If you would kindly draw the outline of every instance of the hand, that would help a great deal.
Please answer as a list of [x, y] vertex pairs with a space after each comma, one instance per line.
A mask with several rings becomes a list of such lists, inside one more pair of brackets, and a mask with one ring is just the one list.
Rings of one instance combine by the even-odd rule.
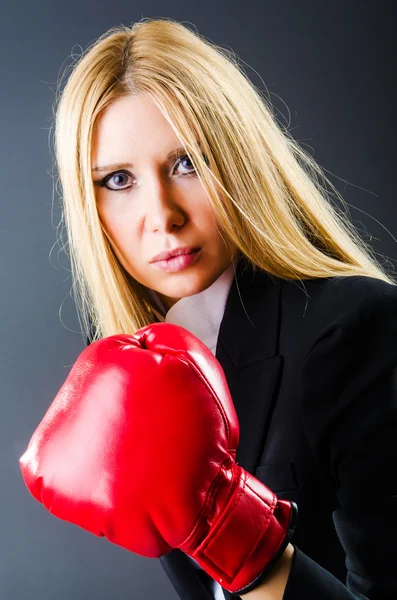
[[52, 514], [138, 554], [148, 557], [159, 557], [176, 547], [190, 555], [220, 584], [233, 593], [246, 592], [256, 587], [276, 564], [291, 538], [295, 524], [296, 504], [278, 499], [274, 493], [234, 461], [239, 439], [239, 425], [224, 373], [217, 359], [199, 339], [184, 328], [168, 323], [155, 323], [141, 329], [133, 335], [114, 335], [95, 342], [83, 350], [37, 429], [20, 461], [22, 475], [29, 490]]

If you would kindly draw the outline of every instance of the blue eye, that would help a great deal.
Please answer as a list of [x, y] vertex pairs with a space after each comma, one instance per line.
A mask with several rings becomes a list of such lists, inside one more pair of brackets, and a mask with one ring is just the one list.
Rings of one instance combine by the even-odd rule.
[[[193, 164], [189, 157], [186, 155], [183, 156], [179, 158], [181, 159], [178, 159], [177, 163], [178, 167], [181, 163], [182, 164], [186, 159], [192, 166], [194, 170]], [[188, 175], [192, 173], [190, 173], [180, 173], [183, 175]]]
[[[114, 180], [114, 184], [112, 184], [117, 186], [117, 183], [120, 183], [120, 176], [121, 178], [121, 184], [122, 182], [123, 176], [127, 177], [131, 177], [130, 173], [126, 171], [116, 171], [106, 176], [100, 181], [95, 184], [101, 187], [105, 187], [112, 191], [125, 191], [129, 189], [132, 185], [125, 187], [109, 187], [108, 182], [112, 179]], [[192, 162], [187, 155], [182, 155], [177, 161], [175, 165], [176, 167], [182, 164], [182, 162], [188, 161], [193, 167], [182, 167], [184, 168], [193, 169], [192, 171], [184, 172], [179, 173], [183, 176], [192, 176], [196, 175], [196, 172]], [[207, 163], [206, 157], [203, 157]]]
[[[101, 182], [101, 186], [104, 185], [102, 186], [108, 187], [107, 184], [112, 178], [113, 180], [113, 184], [118, 185], [116, 184], [120, 183], [120, 178], [129, 176], [129, 173], [124, 171], [119, 171], [105, 177], [105, 179]], [[116, 192], [115, 188], [108, 188], [109, 189], [115, 190]], [[121, 189], [127, 189], [125, 188], [118, 188]]]

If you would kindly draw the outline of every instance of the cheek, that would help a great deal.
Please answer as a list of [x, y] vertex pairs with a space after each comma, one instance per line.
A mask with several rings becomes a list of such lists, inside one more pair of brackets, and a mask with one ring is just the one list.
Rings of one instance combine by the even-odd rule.
[[105, 203], [98, 203], [97, 205], [99, 218], [106, 232], [112, 237], [122, 239], [131, 229], [130, 225], [132, 221], [117, 205], [110, 207], [105, 205]]
[[100, 219], [103, 231], [109, 242], [114, 252], [125, 267], [125, 259], [122, 257], [130, 255], [132, 250], [135, 245], [135, 235], [128, 220], [122, 218], [118, 215], [113, 214], [113, 212], [101, 210], [100, 215]]
[[217, 216], [211, 205], [207, 204], [202, 210], [201, 217], [203, 223], [206, 230], [211, 232], [214, 235], [219, 235], [219, 231], [222, 229], [217, 219]]
[[134, 246], [133, 237], [119, 227], [107, 227], [107, 238], [112, 251], [117, 260], [124, 268], [127, 272], [131, 273], [131, 268], [134, 269], [134, 264], [139, 253], [138, 249]]
[[190, 207], [190, 213], [193, 218], [198, 222], [204, 223], [208, 225], [216, 222], [216, 214], [209, 200], [206, 196], [202, 195], [201, 197], [195, 199], [194, 206]]

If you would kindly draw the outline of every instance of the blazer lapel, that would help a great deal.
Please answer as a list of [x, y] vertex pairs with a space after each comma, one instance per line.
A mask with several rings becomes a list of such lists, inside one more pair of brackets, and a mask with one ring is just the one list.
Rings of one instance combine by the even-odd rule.
[[279, 336], [280, 302], [282, 281], [278, 278], [273, 278], [265, 272], [253, 269], [252, 265], [240, 259], [227, 301], [223, 318], [220, 326], [216, 351], [216, 356], [225, 373], [238, 418], [240, 429], [240, 439], [236, 454], [236, 462], [253, 475], [259, 461], [282, 375], [282, 358], [279, 354], [278, 341]]

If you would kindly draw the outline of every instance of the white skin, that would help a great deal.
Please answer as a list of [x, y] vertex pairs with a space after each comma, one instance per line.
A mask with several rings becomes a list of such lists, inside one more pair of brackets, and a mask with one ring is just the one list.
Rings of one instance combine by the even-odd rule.
[[[92, 166], [119, 165], [102, 172], [92, 172], [99, 215], [109, 237], [114, 251], [120, 262], [129, 274], [143, 285], [156, 291], [165, 305], [170, 309], [180, 298], [199, 293], [211, 285], [225, 270], [236, 254], [236, 246], [218, 232], [215, 214], [205, 191], [186, 153], [177, 158], [167, 159], [167, 154], [178, 148], [180, 144], [171, 127], [149, 96], [141, 95], [122, 97], [110, 105], [98, 119], [93, 132]], [[167, 272], [150, 262], [156, 254], [181, 246], [201, 246], [201, 254], [194, 264], [176, 272]], [[107, 177], [106, 187], [98, 184]]]

